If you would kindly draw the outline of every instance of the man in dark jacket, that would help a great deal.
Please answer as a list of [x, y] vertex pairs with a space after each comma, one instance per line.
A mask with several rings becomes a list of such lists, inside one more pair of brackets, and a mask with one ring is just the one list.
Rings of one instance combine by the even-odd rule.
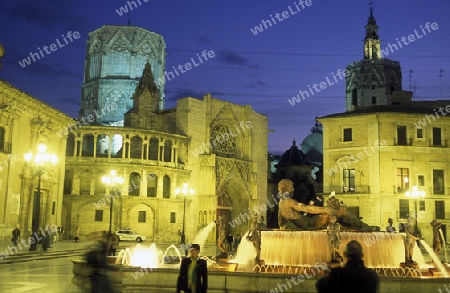
[[379, 276], [372, 270], [364, 266], [363, 257], [363, 252], [361, 244], [355, 240], [353, 240], [348, 243], [344, 252], [344, 256], [347, 258], [347, 262], [343, 268], [336, 268], [331, 271], [329, 275], [322, 278], [316, 283], [316, 288], [319, 293], [329, 293], [333, 292], [338, 293], [375, 293], [379, 292], [379, 282], [380, 284]]
[[180, 271], [177, 282], [177, 293], [183, 291], [187, 293], [206, 293], [208, 285], [207, 274], [207, 265], [206, 260], [199, 258], [200, 246], [197, 244], [192, 244], [189, 250], [189, 257], [182, 260]]

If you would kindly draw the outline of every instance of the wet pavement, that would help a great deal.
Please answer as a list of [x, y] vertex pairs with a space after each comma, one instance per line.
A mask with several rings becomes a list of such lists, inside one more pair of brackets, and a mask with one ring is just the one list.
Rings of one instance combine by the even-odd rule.
[[58, 259], [31, 261], [33, 262], [24, 262], [0, 266], [0, 291], [3, 293], [11, 293], [34, 292], [43, 292], [56, 293], [63, 292], [67, 293], [78, 292], [76, 293], [83, 292], [77, 286], [71, 282], [72, 274], [72, 263], [70, 258], [59, 258]]

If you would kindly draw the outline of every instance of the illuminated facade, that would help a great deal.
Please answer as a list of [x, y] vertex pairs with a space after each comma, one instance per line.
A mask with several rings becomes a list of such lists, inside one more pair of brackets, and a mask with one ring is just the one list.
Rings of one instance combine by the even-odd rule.
[[378, 33], [378, 25], [371, 9], [367, 25], [365, 26], [366, 32], [363, 49], [364, 59], [359, 61], [354, 62], [348, 65], [346, 69], [349, 73], [346, 77], [346, 111], [354, 110], [375, 105], [386, 105], [392, 103], [389, 99], [392, 92], [398, 91], [402, 91], [402, 77], [400, 63], [386, 58], [382, 58], [381, 43]]
[[[450, 101], [412, 102], [412, 92], [401, 91], [401, 82], [400, 67], [398, 62], [376, 57], [372, 50], [380, 52], [376, 22], [371, 11], [364, 48], [364, 60], [358, 62], [365, 65], [364, 70], [356, 69], [353, 62], [349, 67], [351, 74], [347, 80], [346, 112], [333, 114], [318, 119], [323, 125], [323, 146], [324, 152], [323, 183], [325, 196], [335, 190], [338, 197], [346, 203], [352, 212], [362, 217], [366, 223], [380, 226], [383, 231], [387, 224], [388, 218], [394, 219], [394, 223], [405, 223], [408, 216], [417, 217], [418, 225], [428, 243], [431, 243], [432, 233], [430, 222], [435, 219], [443, 223], [444, 235], [450, 220], [449, 212], [450, 208], [449, 195], [450, 156], [448, 139], [450, 135], [450, 117], [446, 116], [450, 111]], [[424, 191], [426, 195], [416, 201], [406, 196], [415, 188]], [[393, 66], [381, 66], [383, 62], [387, 62]], [[352, 97], [351, 93], [355, 88], [357, 95]], [[417, 204], [417, 216], [415, 214], [415, 204]], [[367, 46], [370, 41], [373, 46]]]
[[[124, 127], [104, 126], [85, 126], [75, 129], [68, 134], [65, 181], [64, 186], [65, 202], [62, 216], [70, 237], [77, 229], [82, 236], [94, 231], [107, 230], [110, 216], [109, 195], [100, 178], [114, 168], [125, 180], [120, 196], [113, 200], [112, 230], [129, 228], [136, 232], [147, 236], [151, 241], [179, 243], [183, 219], [183, 195], [176, 195], [174, 190], [186, 181], [195, 191], [195, 195], [186, 197], [186, 240], [188, 244], [201, 229], [222, 215], [228, 223], [249, 213], [249, 209], [259, 208], [266, 200], [267, 184], [268, 118], [256, 112], [249, 106], [237, 105], [205, 95], [201, 100], [188, 97], [178, 100], [176, 108], [162, 110], [159, 106], [160, 94], [151, 66], [147, 63], [138, 86], [131, 95], [133, 106], [123, 117]], [[248, 230], [249, 221], [234, 226], [227, 225], [227, 233], [243, 233]], [[215, 242], [215, 234], [211, 233], [208, 241]]]
[[157, 82], [160, 97], [159, 108], [164, 109], [164, 84], [165, 50], [166, 46], [163, 37], [158, 34], [139, 27], [131, 26], [104, 26], [88, 34], [89, 38], [86, 45], [86, 51], [84, 79], [81, 102], [80, 117], [96, 116], [95, 124], [104, 125], [112, 125], [123, 126], [123, 115], [132, 108], [133, 104], [131, 97], [141, 77], [145, 64], [150, 63]]
[[39, 224], [41, 228], [51, 224], [59, 225], [61, 221], [60, 217], [63, 204], [63, 187], [65, 164], [66, 137], [59, 136], [60, 131], [66, 128], [68, 124], [75, 123], [72, 118], [14, 87], [5, 81], [0, 80], [0, 207], [0, 237], [10, 240], [12, 231], [17, 225], [21, 231], [21, 236], [25, 237], [31, 234], [31, 227], [33, 208], [33, 203], [38, 181], [35, 170], [25, 163], [24, 154], [30, 151], [36, 153], [37, 145], [41, 143], [46, 144], [48, 152], [57, 155], [58, 161], [54, 168], [43, 174], [41, 181], [40, 214]]

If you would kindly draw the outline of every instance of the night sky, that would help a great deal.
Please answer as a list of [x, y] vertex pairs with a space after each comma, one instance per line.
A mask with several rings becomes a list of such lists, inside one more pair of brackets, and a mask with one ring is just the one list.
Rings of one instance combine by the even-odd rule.
[[[188, 96], [200, 98], [207, 91], [217, 98], [239, 104], [251, 105], [256, 111], [269, 116], [269, 128], [276, 131], [269, 134], [269, 152], [280, 153], [289, 148], [294, 138], [300, 142], [308, 135], [315, 122], [314, 117], [345, 111], [345, 80], [340, 81], [294, 106], [287, 102], [301, 90], [307, 90], [309, 85], [318, 84], [353, 62], [363, 58], [362, 42], [369, 13], [369, 1], [359, 0], [333, 1], [329, 0], [289, 1], [248, 0], [220, 1], [203, 0], [175, 1], [135, 0], [136, 5], [131, 12], [131, 25], [139, 26], [162, 35], [167, 45], [166, 71], [186, 62], [206, 49], [215, 51], [215, 57], [166, 83], [166, 108], [174, 108], [177, 99]], [[6, 49], [0, 77], [24, 91], [73, 117], [78, 117], [86, 44], [88, 33], [104, 25], [128, 25], [128, 15], [120, 15], [115, 11], [125, 6], [130, 9], [125, 0], [44, 0], [0, 1], [0, 41]], [[373, 0], [374, 11], [383, 48], [417, 31], [422, 37], [390, 54], [387, 58], [402, 62], [403, 90], [415, 89], [415, 100], [432, 100], [441, 98], [450, 99], [450, 17], [450, 0], [421, 1], [417, 0]], [[62, 45], [38, 60], [23, 68], [18, 64], [32, 52], [56, 42], [58, 38]], [[421, 30], [427, 22], [438, 24], [438, 28], [424, 36]], [[79, 39], [63, 39], [69, 31], [79, 33]], [[260, 24], [263, 31], [255, 35], [252, 31]], [[413, 72], [410, 84], [409, 70]], [[261, 23], [266, 20], [267, 29]], [[440, 70], [443, 70], [440, 84]]]

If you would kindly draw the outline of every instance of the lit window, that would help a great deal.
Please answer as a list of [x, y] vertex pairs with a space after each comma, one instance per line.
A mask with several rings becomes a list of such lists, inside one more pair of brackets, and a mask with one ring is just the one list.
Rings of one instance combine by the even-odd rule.
[[397, 168], [397, 191], [399, 192], [403, 192], [409, 189], [409, 169], [407, 168]]

